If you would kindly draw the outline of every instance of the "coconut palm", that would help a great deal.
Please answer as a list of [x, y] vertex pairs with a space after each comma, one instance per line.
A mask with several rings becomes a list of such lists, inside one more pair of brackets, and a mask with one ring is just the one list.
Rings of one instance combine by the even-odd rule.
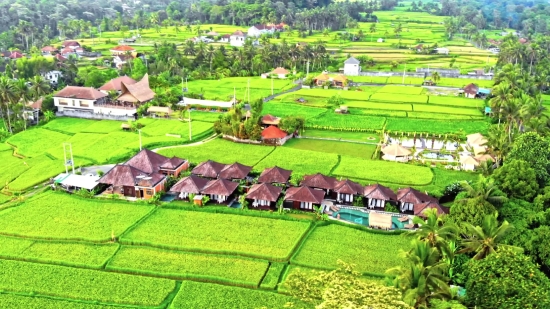
[[[10, 104], [15, 101], [17, 96], [13, 81], [5, 76], [0, 76], [0, 103], [5, 109], [1, 111], [4, 119], [4, 124], [9, 132], [13, 134], [10, 117], [11, 112], [10, 109]], [[7, 125], [5, 124], [7, 119]]]
[[500, 226], [497, 221], [498, 213], [495, 212], [494, 214], [485, 216], [481, 226], [474, 226], [468, 223], [464, 223], [467, 233], [467, 237], [462, 240], [461, 244], [464, 248], [458, 252], [461, 253], [475, 253], [474, 259], [479, 260], [484, 258], [491, 254], [496, 252], [497, 247], [507, 247], [517, 251], [521, 251], [521, 248], [507, 245], [501, 243], [504, 237], [513, 227], [505, 220]]
[[447, 299], [451, 298], [451, 294], [450, 289], [447, 283], [449, 279], [447, 275], [448, 264], [441, 260], [441, 255], [437, 249], [430, 246], [427, 242], [415, 241], [413, 248], [408, 252], [403, 254], [406, 260], [406, 265], [390, 269], [388, 273], [396, 275], [396, 285], [401, 289], [404, 302], [416, 308], [427, 308], [431, 299]]
[[463, 202], [469, 199], [479, 199], [490, 203], [494, 205], [496, 204], [500, 204], [506, 201], [507, 199], [504, 195], [499, 189], [492, 178], [487, 178], [480, 174], [478, 179], [473, 185], [465, 181], [460, 183], [467, 196], [467, 197], [460, 202]]
[[49, 82], [45, 80], [42, 76], [36, 75], [38, 76], [34, 76], [31, 80], [30, 79], [31, 85], [29, 89], [32, 97], [35, 100], [47, 94], [50, 90], [50, 86]]
[[451, 253], [445, 250], [449, 247], [447, 243], [448, 241], [455, 240], [458, 236], [458, 228], [453, 224], [449, 222], [444, 223], [441, 217], [437, 215], [437, 209], [430, 209], [425, 212], [426, 220], [419, 217], [413, 218], [413, 223], [420, 225], [417, 230], [408, 232], [404, 235], [414, 237], [429, 244], [433, 248], [438, 249], [441, 254], [449, 255]]
[[432, 74], [432, 79], [436, 85], [438, 82], [441, 78], [438, 72], [437, 71], [433, 73]]

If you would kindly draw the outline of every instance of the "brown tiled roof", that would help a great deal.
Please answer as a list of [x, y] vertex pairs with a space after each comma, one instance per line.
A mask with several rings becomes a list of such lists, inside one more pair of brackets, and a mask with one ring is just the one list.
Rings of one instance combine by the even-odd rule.
[[127, 45], [121, 45], [114, 47], [109, 50], [113, 51], [124, 52], [130, 51], [134, 51], [136, 50], [132, 47]]
[[60, 54], [56, 54], [54, 57], [61, 62], [63, 62], [67, 60], [68, 59], [64, 57]]
[[197, 176], [191, 175], [180, 180], [173, 186], [171, 187], [169, 191], [176, 192], [183, 192], [188, 193], [199, 194], [201, 191], [207, 184], [209, 180]]
[[224, 179], [218, 179], [210, 181], [207, 184], [201, 191], [202, 194], [211, 194], [228, 196], [232, 194], [237, 188], [239, 184], [236, 182]]
[[131, 166], [125, 165], [115, 165], [112, 169], [108, 171], [105, 175], [98, 180], [98, 183], [111, 185], [116, 186], [135, 186], [137, 181], [137, 176], [148, 176], [144, 172], [137, 169]]
[[321, 74], [314, 78], [314, 80], [318, 80], [325, 81], [329, 80], [329, 78], [330, 78], [328, 74], [324, 73]]
[[262, 200], [276, 202], [279, 197], [282, 191], [282, 188], [265, 183], [259, 184], [254, 184], [249, 190], [246, 197], [250, 199]]
[[304, 180], [302, 181], [300, 185], [302, 186], [306, 186], [310, 187], [317, 188], [332, 190], [334, 189], [338, 181], [335, 178], [326, 176], [322, 174], [318, 173], [317, 174], [304, 176]]
[[141, 177], [137, 179], [137, 185], [141, 187], [153, 187], [162, 180], [167, 177], [165, 175], [158, 173], [153, 173], [141, 178]]
[[80, 45], [77, 41], [73, 41], [69, 40], [70, 41], [64, 41], [62, 44], [63, 47], [74, 46], [75, 46], [79, 47]]
[[413, 208], [414, 214], [414, 215], [419, 216], [425, 217], [424, 212], [429, 209], [437, 209], [437, 214], [439, 215], [446, 214], [447, 210], [443, 208], [440, 204], [434, 201], [431, 201], [427, 202], [418, 204], [414, 204]]
[[195, 175], [200, 175], [204, 177], [212, 178], [216, 178], [219, 176], [218, 175], [225, 166], [224, 164], [209, 160], [201, 163], [194, 168], [191, 173]]
[[285, 200], [313, 203], [317, 204], [321, 204], [324, 198], [325, 193], [321, 190], [317, 190], [304, 186], [299, 187], [292, 187], [288, 188], [285, 196]]
[[363, 186], [359, 184], [348, 179], [347, 179], [337, 182], [334, 188], [334, 191], [339, 193], [348, 194], [363, 194], [364, 188]]
[[108, 95], [95, 89], [90, 87], [65, 86], [65, 88], [55, 94], [54, 97], [70, 98], [79, 99], [92, 100], [96, 100], [107, 96]]
[[274, 74], [289, 74], [289, 71], [282, 67], [278, 67], [271, 72]]
[[131, 85], [137, 83], [135, 80], [125, 75], [125, 76], [118, 77], [109, 81], [99, 88], [99, 90], [108, 91], [121, 91], [122, 87], [121, 82], [123, 82], [127, 85]]
[[147, 149], [143, 149], [134, 156], [128, 160], [125, 164], [136, 168], [149, 174], [157, 172], [162, 164], [163, 164], [169, 159], [166, 157], [161, 155]]
[[231, 35], [230, 34], [226, 34], [221, 37], [225, 38], [230, 38]]
[[261, 134], [264, 139], [279, 139], [284, 138], [288, 135], [286, 133], [277, 127], [272, 125], [267, 128], [263, 130]]
[[230, 165], [226, 165], [220, 172], [218, 176], [219, 178], [228, 179], [245, 179], [252, 169], [252, 167], [250, 166], [246, 166], [239, 163], [234, 163]]
[[13, 52], [12, 52], [10, 56], [9, 57], [9, 58], [14, 59], [22, 58], [23, 56], [23, 54], [19, 52], [15, 51]]
[[51, 46], [46, 46], [42, 48], [41, 51], [46, 52], [52, 52], [57, 51], [57, 49]]
[[152, 100], [156, 94], [149, 88], [149, 80], [147, 72], [144, 77], [138, 82], [134, 84], [127, 84], [121, 81], [121, 88], [122, 94], [116, 99], [122, 101], [135, 103], [140, 102], [146, 102]]
[[279, 167], [275, 166], [275, 167], [265, 169], [261, 174], [259, 178], [258, 177], [258, 182], [273, 183], [286, 183], [290, 177], [292, 171], [283, 169]]
[[432, 201], [433, 202], [438, 202], [437, 199], [426, 194], [420, 192], [414, 189], [409, 187], [410, 188], [406, 188], [398, 190], [397, 196], [397, 200], [401, 202], [411, 203], [414, 204], [418, 204]]
[[28, 105], [30, 108], [37, 109], [41, 109], [42, 106], [43, 98], [39, 98], [39, 99], [32, 103]]
[[64, 48], [60, 51], [62, 54], [72, 53], [76, 52], [72, 49], [70, 48]]
[[464, 87], [464, 92], [470, 94], [477, 94], [479, 90], [479, 88], [476, 84], [472, 83], [471, 83]]
[[271, 125], [278, 125], [280, 121], [280, 118], [274, 116], [269, 114], [262, 116], [261, 122], [264, 124]]
[[376, 185], [372, 185], [365, 187], [364, 192], [364, 196], [368, 198], [376, 199], [381, 200], [387, 200], [385, 201], [391, 200], [395, 201], [397, 200], [397, 196], [395, 192], [389, 188], [386, 187], [379, 184], [374, 184]]
[[259, 30], [265, 30], [263, 29], [270, 30], [276, 28], [272, 25], [268, 25], [258, 24], [259, 25], [254, 25], [255, 28]]
[[178, 167], [186, 162], [187, 161], [180, 158], [174, 156], [174, 157], [167, 159], [166, 160], [160, 167], [162, 169], [174, 170], [178, 168]]
[[348, 78], [343, 74], [339, 74], [333, 77], [333, 81], [338, 81], [343, 82], [347, 80]]
[[231, 35], [236, 36], [246, 36], [246, 35], [243, 31], [239, 30], [236, 31]]

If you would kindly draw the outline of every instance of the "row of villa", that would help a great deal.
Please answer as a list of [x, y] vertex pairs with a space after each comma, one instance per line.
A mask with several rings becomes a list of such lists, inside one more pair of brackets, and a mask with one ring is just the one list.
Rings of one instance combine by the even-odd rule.
[[250, 174], [253, 168], [239, 163], [223, 164], [209, 160], [201, 163], [191, 170], [190, 175], [181, 179], [171, 187], [167, 187], [168, 176], [178, 177], [181, 173], [189, 168], [189, 161], [175, 157], [169, 158], [146, 149], [144, 149], [124, 163], [116, 165], [101, 177], [91, 180], [89, 176], [63, 174], [55, 181], [67, 188], [99, 189], [100, 194], [116, 194], [131, 199], [148, 199], [160, 192], [167, 192], [175, 195], [177, 199], [193, 201], [192, 197], [208, 196], [212, 202], [230, 205], [239, 199], [239, 191], [243, 193], [253, 209], [276, 210], [278, 202], [282, 196], [284, 208], [312, 211], [315, 205], [321, 207], [323, 211], [330, 211], [332, 206], [341, 205], [352, 205], [357, 197], [362, 197], [364, 207], [371, 210], [384, 211], [388, 203], [398, 208], [402, 214], [421, 216], [426, 209], [437, 209], [438, 213], [446, 213], [445, 209], [440, 206], [437, 199], [412, 188], [401, 189], [396, 193], [392, 190], [379, 184], [364, 186], [347, 179], [338, 179], [321, 174], [306, 175], [299, 186], [291, 186], [289, 182], [292, 171], [275, 166], [264, 170], [256, 181]]

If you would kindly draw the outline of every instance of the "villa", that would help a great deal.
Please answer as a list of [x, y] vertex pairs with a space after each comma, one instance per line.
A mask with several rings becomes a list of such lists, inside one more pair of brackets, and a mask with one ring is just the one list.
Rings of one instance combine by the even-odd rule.
[[242, 47], [244, 44], [247, 37], [247, 35], [243, 32], [239, 30], [238, 30], [231, 34], [229, 40], [231, 46], [240, 47]]
[[269, 114], [265, 115], [261, 118], [261, 124], [265, 126], [269, 126], [271, 125], [275, 126], [278, 126], [280, 122], [280, 118], [278, 117], [273, 116]]
[[263, 171], [258, 179], [258, 182], [263, 183], [267, 183], [271, 184], [275, 183], [285, 185], [287, 184], [291, 174], [292, 174], [292, 171], [280, 168], [276, 166], [271, 168], [267, 168]]
[[98, 180], [98, 183], [109, 186], [104, 193], [111, 194], [120, 194], [126, 197], [141, 199], [150, 199], [157, 193], [164, 191], [168, 175], [177, 176], [184, 170], [188, 168], [190, 162], [176, 157], [170, 158], [158, 154], [147, 149], [144, 149], [124, 163], [116, 165]]
[[331, 177], [318, 173], [317, 174], [304, 176], [304, 180], [300, 184], [301, 186], [305, 186], [317, 189], [320, 189], [324, 191], [326, 196], [329, 197], [331, 193], [335, 188], [338, 182], [336, 178]]
[[313, 206], [316, 205], [320, 206], [324, 199], [325, 193], [321, 190], [316, 190], [309, 187], [301, 186], [299, 187], [291, 187], [287, 189], [286, 194], [284, 200], [286, 202], [286, 206], [291, 206], [290, 208], [305, 210], [313, 210]]
[[414, 213], [414, 209], [420, 204], [429, 202], [433, 202], [438, 203], [437, 199], [430, 196], [426, 194], [419, 192], [419, 191], [409, 187], [410, 188], [399, 189], [397, 195], [397, 200], [400, 206], [400, 211], [403, 213]]
[[364, 192], [364, 187], [361, 185], [348, 179], [338, 181], [334, 187], [334, 191], [336, 194], [336, 200], [341, 203], [353, 203], [355, 196], [362, 196]]
[[219, 172], [218, 177], [222, 179], [235, 180], [242, 180], [246, 179], [252, 168], [251, 166], [246, 166], [236, 162], [230, 165], [227, 165]]
[[438, 215], [442, 215], [447, 213], [447, 211], [442, 208], [440, 204], [436, 201], [432, 200], [424, 203], [416, 204], [414, 206], [413, 212], [415, 216], [423, 217], [425, 218], [426, 217], [425, 212], [430, 209], [436, 209]]
[[365, 187], [364, 192], [364, 196], [366, 199], [366, 204], [369, 209], [373, 209], [380, 208], [383, 210], [385, 207], [386, 203], [391, 202], [397, 202], [397, 196], [395, 192], [389, 188], [386, 187], [379, 184], [371, 185]]
[[219, 173], [225, 168], [225, 164], [220, 163], [210, 160], [203, 162], [196, 166], [191, 172], [191, 174], [207, 178], [217, 178]]
[[201, 194], [209, 195], [210, 199], [220, 204], [231, 201], [231, 198], [238, 187], [239, 183], [224, 179], [215, 179], [217, 180], [212, 180], [208, 182], [206, 186], [201, 190]]
[[246, 196], [246, 198], [252, 201], [251, 205], [255, 208], [268, 210], [276, 207], [276, 203], [280, 196], [283, 188], [278, 186], [274, 186], [270, 184], [266, 183], [261, 183], [259, 184], [254, 184], [249, 190]]
[[313, 79], [314, 84], [318, 86], [324, 86], [326, 82], [327, 84], [328, 82], [331, 86], [338, 87], [344, 87], [347, 85], [348, 79], [344, 74], [339, 74], [333, 77], [329, 76], [327, 72], [324, 72], [314, 78]]
[[120, 45], [110, 49], [110, 51], [111, 55], [115, 56], [129, 54], [135, 53], [136, 51], [133, 47], [126, 45]]
[[267, 78], [273, 75], [277, 76], [280, 79], [285, 79], [289, 73], [291, 72], [286, 69], [281, 67], [277, 67], [277, 68], [270, 72], [261, 74], [262, 79], [263, 78]]
[[197, 176], [191, 175], [180, 180], [174, 185], [169, 189], [169, 192], [176, 193], [179, 199], [188, 199], [190, 194], [199, 194], [209, 181], [208, 179], [202, 178]]

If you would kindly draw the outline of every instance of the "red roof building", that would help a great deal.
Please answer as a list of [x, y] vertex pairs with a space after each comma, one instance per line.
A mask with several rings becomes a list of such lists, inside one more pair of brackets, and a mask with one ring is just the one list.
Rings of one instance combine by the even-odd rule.
[[123, 54], [136, 52], [136, 51], [133, 47], [126, 45], [120, 45], [110, 49], [111, 54], [114, 55], [118, 55]]
[[23, 54], [22, 53], [17, 51], [13, 51], [9, 57], [11, 59], [18, 59], [23, 57]]
[[288, 134], [277, 127], [273, 125], [272, 125], [262, 131], [261, 136], [262, 134], [262, 139], [265, 143], [277, 145], [283, 145], [286, 141], [288, 139], [287, 135]]
[[67, 86], [55, 94], [54, 97], [65, 98], [75, 99], [90, 100], [98, 100], [103, 98], [108, 95], [95, 89], [91, 87]]
[[291, 175], [292, 171], [283, 169], [279, 167], [276, 166], [271, 168], [267, 168], [263, 171], [258, 179], [258, 182], [263, 183], [273, 183], [286, 184], [288, 181]]

